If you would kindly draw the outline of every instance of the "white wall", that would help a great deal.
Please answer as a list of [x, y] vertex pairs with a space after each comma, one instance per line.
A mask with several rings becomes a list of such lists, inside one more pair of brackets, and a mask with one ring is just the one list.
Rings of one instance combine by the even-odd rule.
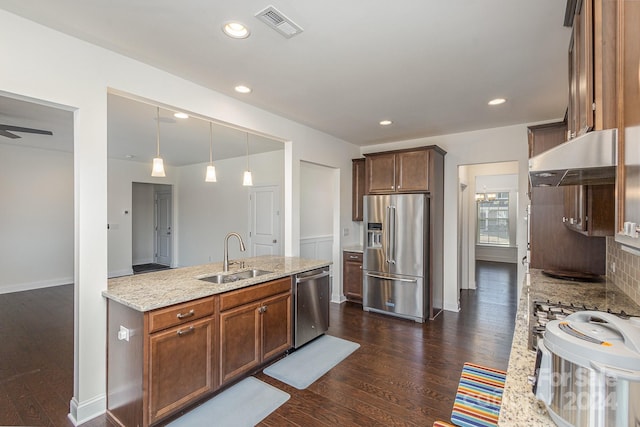
[[[457, 215], [459, 192], [458, 166], [463, 165], [509, 161], [518, 162], [518, 190], [520, 195], [526, 195], [527, 189], [528, 154], [527, 123], [513, 126], [410, 140], [364, 147], [360, 150], [365, 153], [430, 145], [437, 145], [447, 151], [445, 158], [444, 209], [445, 213], [444, 226], [444, 265], [445, 309], [455, 311], [459, 310], [457, 281], [458, 269], [458, 219]], [[526, 222], [523, 218], [526, 211], [527, 197], [518, 197], [518, 230], [517, 234], [518, 260], [526, 255]], [[518, 283], [522, 283], [524, 276], [524, 269], [518, 263]]]
[[[215, 161], [217, 180], [216, 184], [204, 182], [204, 174], [206, 163], [179, 168], [180, 196], [178, 200], [179, 222], [178, 254], [180, 266], [194, 265], [211, 262], [221, 262], [223, 258], [223, 245], [226, 234], [232, 231], [241, 234], [249, 252], [249, 187], [242, 186], [242, 175], [246, 167], [246, 157]], [[250, 156], [250, 168], [252, 172], [254, 186], [277, 185], [282, 189], [284, 185], [284, 151], [276, 151]], [[229, 258], [234, 259], [246, 257], [251, 254], [240, 252], [238, 243], [231, 241], [229, 247]]]
[[332, 234], [333, 220], [332, 214], [333, 206], [333, 188], [330, 184], [333, 177], [333, 173], [332, 169], [309, 162], [301, 162], [301, 176], [300, 185], [301, 189], [300, 232], [301, 239], [305, 238], [330, 235]]
[[0, 293], [12, 292], [73, 283], [74, 235], [73, 212], [74, 203], [73, 196], [74, 181], [73, 174], [73, 154], [69, 153], [32, 148], [9, 144], [0, 144], [0, 192], [2, 200], [0, 204], [0, 228], [2, 236], [0, 240], [0, 258], [2, 265], [0, 276]]
[[[100, 292], [107, 287], [108, 266], [114, 254], [107, 244], [107, 216], [114, 215], [113, 222], [122, 221], [118, 214], [107, 210], [107, 91], [130, 93], [154, 101], [163, 106], [171, 106], [288, 141], [285, 146], [285, 255], [298, 254], [300, 197], [299, 180], [299, 161], [307, 160], [339, 169], [340, 196], [339, 219], [334, 227], [334, 235], [340, 236], [340, 227], [355, 229], [358, 225], [351, 222], [351, 158], [359, 157], [359, 148], [336, 138], [189, 82], [170, 74], [39, 25], [0, 9], [0, 38], [12, 43], [0, 43], [0, 57], [4, 59], [0, 68], [0, 78], [4, 91], [58, 104], [74, 112], [74, 254], [75, 310], [75, 381], [70, 417], [76, 422], [82, 422], [104, 411], [106, 386], [105, 363], [106, 303]], [[339, 246], [354, 241], [337, 237], [334, 262], [340, 262]], [[334, 274], [334, 280], [340, 281], [339, 267]]]

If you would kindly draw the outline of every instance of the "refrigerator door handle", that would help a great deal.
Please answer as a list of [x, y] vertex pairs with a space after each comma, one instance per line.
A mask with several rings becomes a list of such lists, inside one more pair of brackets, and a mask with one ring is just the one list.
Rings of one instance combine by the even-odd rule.
[[379, 279], [391, 281], [405, 282], [410, 283], [416, 283], [418, 279], [408, 279], [396, 277], [391, 277], [383, 276], [371, 273], [367, 273], [367, 276]]
[[395, 206], [387, 206], [386, 228], [387, 232], [386, 234], [387, 236], [386, 261], [389, 264], [396, 264], [395, 255], [395, 246], [396, 218], [395, 214], [396, 214]]

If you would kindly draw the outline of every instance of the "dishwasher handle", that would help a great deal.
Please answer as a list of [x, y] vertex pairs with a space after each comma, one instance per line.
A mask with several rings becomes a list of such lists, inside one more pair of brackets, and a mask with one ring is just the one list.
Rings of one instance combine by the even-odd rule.
[[309, 276], [300, 277], [296, 277], [296, 283], [300, 283], [312, 280], [318, 279], [324, 277], [329, 276], [329, 271], [326, 270], [321, 273]]

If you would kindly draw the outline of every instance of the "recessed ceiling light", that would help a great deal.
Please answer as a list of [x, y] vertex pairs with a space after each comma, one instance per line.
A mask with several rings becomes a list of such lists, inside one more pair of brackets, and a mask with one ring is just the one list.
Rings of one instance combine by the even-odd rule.
[[174, 117], [181, 119], [187, 119], [189, 117], [188, 114], [181, 112], [176, 112], [175, 114], [174, 112]]
[[225, 23], [222, 28], [223, 32], [230, 37], [240, 39], [247, 38], [250, 34], [249, 29], [243, 24], [239, 22], [235, 21], [231, 21]]
[[253, 90], [247, 86], [243, 85], [239, 85], [235, 87], [235, 91], [239, 93], [246, 94], [251, 92]]
[[497, 99], [493, 99], [488, 102], [488, 105], [492, 105], [493, 106], [502, 104], [506, 102], [506, 99], [502, 98], [495, 98]]
[[382, 126], [388, 126], [392, 124], [393, 122], [390, 120], [383, 120], [378, 123]]

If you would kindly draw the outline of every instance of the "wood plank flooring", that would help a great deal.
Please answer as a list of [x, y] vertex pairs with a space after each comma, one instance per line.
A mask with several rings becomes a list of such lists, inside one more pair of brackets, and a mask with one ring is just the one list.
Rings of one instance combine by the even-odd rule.
[[[429, 426], [437, 419], [448, 420], [463, 363], [468, 361], [503, 369], [507, 367], [516, 310], [516, 264], [478, 262], [476, 274], [477, 290], [461, 292], [461, 313], [443, 312], [436, 320], [422, 324], [365, 312], [356, 304], [331, 304], [331, 326], [328, 334], [360, 343], [359, 349], [306, 390], [297, 390], [259, 372], [256, 377], [290, 394], [290, 400], [261, 422], [261, 426]], [[72, 393], [73, 371], [73, 290], [70, 285], [42, 290], [0, 295], [0, 425], [72, 426], [66, 417]], [[82, 427], [113, 427], [102, 415]]]

